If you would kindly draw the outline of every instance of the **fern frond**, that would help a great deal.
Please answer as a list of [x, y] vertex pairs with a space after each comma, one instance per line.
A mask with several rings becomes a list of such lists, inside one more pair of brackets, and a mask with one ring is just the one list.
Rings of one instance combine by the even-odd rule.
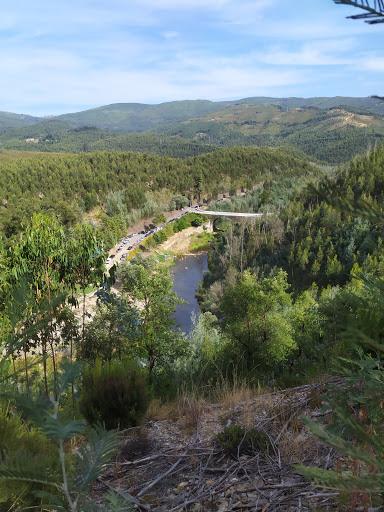
[[47, 416], [40, 426], [40, 429], [49, 439], [57, 441], [61, 440], [65, 441], [69, 439], [74, 436], [79, 435], [83, 433], [86, 427], [85, 421], [81, 420], [75, 420], [68, 422], [64, 423], [57, 419], [51, 416]]
[[[348, 441], [337, 435], [325, 430], [323, 426], [309, 420], [305, 418], [304, 421], [314, 435], [347, 456], [361, 461], [367, 464], [372, 464], [373, 460], [372, 454], [360, 445], [360, 447], [352, 445], [352, 442]], [[379, 453], [383, 453], [384, 449], [383, 444], [374, 436], [367, 434], [361, 426], [351, 418], [343, 418], [345, 426], [353, 427], [355, 433], [360, 435], [360, 441], [370, 445]]]
[[56, 482], [52, 480], [43, 479], [37, 477], [33, 474], [20, 468], [14, 467], [9, 467], [4, 465], [0, 465], [0, 481], [14, 481], [30, 483], [38, 484], [55, 488], [61, 492], [61, 486]]
[[331, 489], [343, 490], [347, 491], [356, 490], [375, 493], [382, 493], [384, 486], [384, 474], [382, 473], [372, 474], [364, 476], [359, 476], [353, 475], [351, 471], [339, 472], [313, 467], [312, 468], [299, 465], [295, 467], [296, 471], [306, 477], [313, 479], [318, 484], [324, 487]]
[[93, 428], [88, 437], [88, 442], [79, 450], [78, 455], [80, 460], [79, 467], [79, 475], [76, 481], [78, 488], [82, 490], [86, 489], [90, 484], [98, 478], [105, 469], [108, 463], [116, 452], [119, 442], [119, 437], [116, 431], [106, 431], [100, 428]]

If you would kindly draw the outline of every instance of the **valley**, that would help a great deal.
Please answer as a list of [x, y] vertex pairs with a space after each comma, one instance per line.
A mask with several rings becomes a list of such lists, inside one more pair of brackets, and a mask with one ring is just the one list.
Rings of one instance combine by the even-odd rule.
[[[14, 421], [19, 427], [7, 436], [14, 443], [24, 442], [35, 471], [54, 471], [47, 443], [55, 442], [45, 425], [53, 406], [60, 412], [57, 420], [78, 432], [70, 436], [71, 442], [80, 444], [91, 435], [112, 443], [116, 461], [105, 466], [80, 499], [105, 500], [107, 488], [128, 503], [128, 509], [163, 511], [210, 507], [217, 511], [240, 506], [253, 510], [255, 504], [295, 511], [299, 502], [304, 510], [348, 510], [356, 494], [344, 496], [337, 467], [352, 468], [342, 433], [334, 438], [333, 429], [349, 420], [344, 405], [367, 378], [369, 392], [362, 388], [368, 407], [364, 421], [376, 426], [377, 396], [381, 396], [381, 368], [373, 353], [380, 350], [381, 324], [383, 147], [378, 147], [339, 167], [322, 165], [290, 149], [235, 147], [187, 158], [172, 158], [132, 152], [51, 153], [3, 151], [0, 155], [0, 224], [2, 231], [0, 250], [0, 333], [5, 353], [4, 377], [20, 390], [12, 407], [23, 410], [23, 396], [40, 414], [27, 424], [21, 417], [6, 413], [1, 421], [7, 426]], [[0, 503], [37, 504], [35, 483], [28, 484], [23, 498], [18, 498], [13, 487], [0, 487]], [[336, 111], [338, 127], [367, 125], [366, 115]], [[41, 431], [40, 442], [48, 457], [33, 458], [30, 436]], [[353, 453], [371, 479], [376, 479], [374, 446], [367, 467], [359, 452]], [[77, 458], [76, 453], [62, 446], [67, 465]], [[352, 423], [351, 434], [359, 447], [359, 427]], [[380, 501], [374, 492], [368, 495], [372, 503]], [[336, 490], [327, 491], [329, 478]], [[97, 431], [97, 421], [103, 421], [103, 430]]]
[[282, 0], [82, 0], [59, 2], [1, 2], [0, 37], [0, 512], [384, 512], [384, 137], [383, 54], [384, 0], [330, 0], [294, 3]]

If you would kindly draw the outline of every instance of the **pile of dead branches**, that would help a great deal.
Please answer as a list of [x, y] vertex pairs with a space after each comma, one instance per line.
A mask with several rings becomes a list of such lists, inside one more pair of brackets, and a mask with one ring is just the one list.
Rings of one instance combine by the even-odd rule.
[[[174, 423], [163, 421], [147, 425], [147, 434], [153, 441], [145, 456], [116, 461], [100, 483], [100, 492], [103, 487], [112, 488], [130, 499], [136, 509], [156, 512], [197, 511], [290, 511], [337, 510], [337, 493], [318, 488], [295, 472], [292, 464], [288, 462], [281, 447], [282, 439], [291, 433], [292, 421], [306, 408], [316, 385], [299, 387], [288, 393], [271, 393], [267, 400], [271, 407], [265, 415], [262, 397], [252, 402], [259, 415], [252, 420], [253, 425], [268, 435], [272, 449], [267, 453], [256, 452], [248, 454], [240, 453], [228, 455], [218, 446], [214, 436], [209, 437], [202, 426], [191, 436], [185, 437], [179, 435]], [[326, 446], [318, 445], [315, 458], [308, 453], [308, 459], [301, 462], [319, 465], [326, 468], [334, 465], [336, 454]], [[232, 412], [236, 417], [243, 408], [240, 404]], [[281, 400], [285, 407], [278, 405]], [[250, 408], [252, 403], [243, 406]], [[316, 416], [319, 412], [311, 411]]]

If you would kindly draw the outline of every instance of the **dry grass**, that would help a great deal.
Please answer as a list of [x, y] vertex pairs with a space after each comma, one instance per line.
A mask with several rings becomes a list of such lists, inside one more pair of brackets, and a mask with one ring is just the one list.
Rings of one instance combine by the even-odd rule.
[[318, 446], [313, 437], [304, 431], [297, 433], [286, 431], [281, 437], [279, 444], [279, 449], [283, 462], [290, 464], [302, 464], [307, 460], [313, 461], [319, 457], [319, 451]]
[[182, 427], [189, 431], [197, 430], [206, 405], [206, 402], [201, 398], [190, 392], [182, 392], [175, 401], [171, 402], [163, 403], [159, 400], [155, 399], [151, 401], [147, 414], [147, 420], [162, 421], [167, 420], [175, 422], [179, 422]]
[[206, 404], [204, 400], [196, 395], [184, 392], [180, 394], [177, 400], [177, 410], [179, 419], [183, 422], [184, 427], [188, 430], [197, 430]]
[[232, 409], [242, 403], [247, 402], [251, 400], [260, 395], [262, 391], [261, 387], [254, 388], [243, 382], [239, 381], [236, 378], [233, 383], [223, 382], [219, 384], [215, 393], [217, 400], [223, 407], [223, 409]]
[[147, 420], [158, 421], [170, 420], [175, 418], [175, 404], [170, 402], [164, 403], [157, 399], [153, 399], [150, 403], [146, 416]]

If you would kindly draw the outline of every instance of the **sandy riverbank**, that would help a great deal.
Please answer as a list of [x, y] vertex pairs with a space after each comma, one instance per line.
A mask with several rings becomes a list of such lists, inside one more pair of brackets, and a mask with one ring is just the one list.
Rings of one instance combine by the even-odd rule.
[[207, 225], [196, 227], [190, 227], [183, 230], [173, 235], [167, 240], [159, 246], [157, 247], [156, 252], [166, 252], [171, 253], [177, 256], [186, 255], [191, 252], [190, 246], [192, 241], [194, 237], [202, 233], [207, 232], [212, 232], [210, 225], [206, 224]]

